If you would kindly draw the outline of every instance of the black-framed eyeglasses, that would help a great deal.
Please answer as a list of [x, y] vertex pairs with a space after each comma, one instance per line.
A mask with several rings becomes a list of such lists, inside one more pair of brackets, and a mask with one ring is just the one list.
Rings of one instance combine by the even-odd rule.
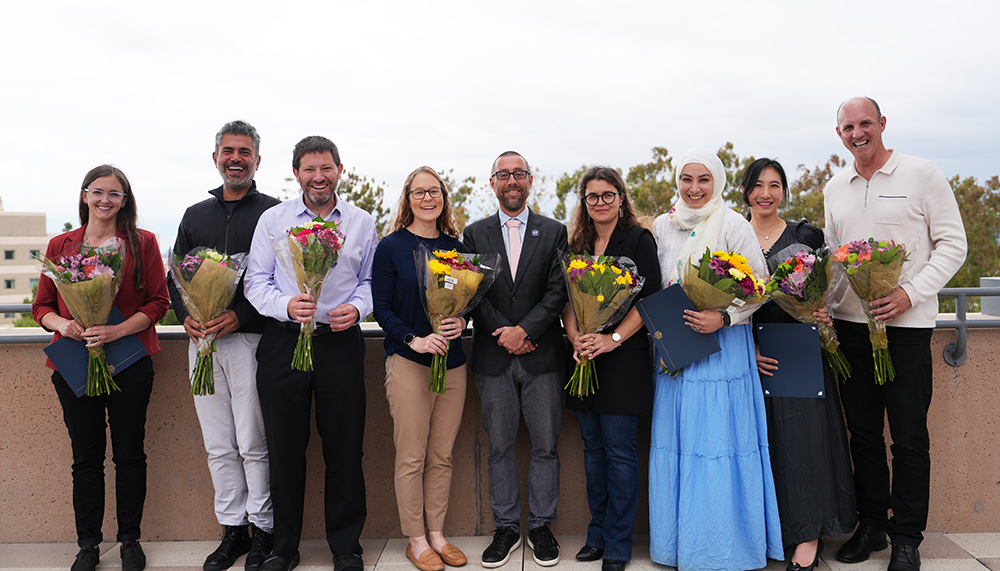
[[429, 189], [416, 189], [410, 191], [410, 196], [414, 199], [421, 200], [427, 195], [433, 198], [438, 198], [442, 196], [442, 189], [438, 187], [433, 187]]
[[584, 200], [588, 205], [595, 206], [598, 204], [599, 200], [605, 204], [613, 204], [620, 193], [614, 192], [606, 192], [599, 195], [597, 194], [588, 194], [584, 196]]
[[512, 175], [515, 180], [525, 180], [531, 174], [529, 171], [519, 170], [514, 172], [502, 171], [497, 171], [492, 174], [491, 177], [494, 177], [499, 180], [508, 180]]
[[105, 191], [101, 189], [84, 189], [82, 190], [95, 200], [100, 201], [106, 196], [111, 203], [120, 203], [127, 193], [116, 191]]

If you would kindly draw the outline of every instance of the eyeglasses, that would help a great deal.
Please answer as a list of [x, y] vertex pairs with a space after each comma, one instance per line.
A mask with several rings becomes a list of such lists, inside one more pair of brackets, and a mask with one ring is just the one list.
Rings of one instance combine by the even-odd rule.
[[613, 204], [620, 193], [612, 192], [606, 192], [600, 195], [596, 194], [588, 194], [584, 196], [584, 200], [588, 205], [595, 206], [598, 204], [599, 200], [605, 204]]
[[433, 198], [438, 198], [442, 196], [442, 189], [438, 187], [433, 187], [429, 189], [421, 189], [411, 190], [410, 193], [411, 197], [417, 200], [421, 200], [427, 195]]
[[95, 200], [99, 201], [106, 197], [113, 203], [120, 203], [127, 193], [116, 191], [106, 191], [99, 189], [84, 189], [82, 190]]
[[508, 180], [512, 175], [515, 180], [524, 180], [531, 175], [529, 171], [518, 170], [520, 171], [509, 172], [507, 171], [499, 171], [495, 172], [490, 176], [500, 180]]

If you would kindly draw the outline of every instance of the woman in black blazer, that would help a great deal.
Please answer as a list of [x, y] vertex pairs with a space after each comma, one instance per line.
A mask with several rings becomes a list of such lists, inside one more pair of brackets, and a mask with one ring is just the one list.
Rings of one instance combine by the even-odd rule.
[[[575, 557], [583, 562], [604, 558], [603, 571], [620, 571], [631, 558], [633, 528], [638, 502], [639, 463], [636, 441], [639, 413], [651, 411], [653, 402], [653, 373], [646, 330], [637, 310], [632, 306], [622, 319], [599, 333], [580, 335], [571, 305], [567, 304], [562, 317], [577, 360], [582, 356], [593, 359], [600, 385], [593, 395], [582, 398], [567, 395], [567, 406], [575, 413], [585, 445], [585, 469], [587, 477], [587, 496], [591, 517], [585, 545]], [[580, 203], [575, 212], [569, 243], [571, 253], [630, 257], [645, 282], [636, 300], [660, 290], [660, 271], [655, 241], [650, 231], [639, 225], [635, 209], [626, 191], [625, 183], [618, 171], [609, 167], [591, 167], [581, 178], [578, 184]]]

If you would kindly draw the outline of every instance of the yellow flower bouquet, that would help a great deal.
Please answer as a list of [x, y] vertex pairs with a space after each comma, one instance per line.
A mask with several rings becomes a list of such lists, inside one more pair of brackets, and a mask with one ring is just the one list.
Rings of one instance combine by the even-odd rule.
[[[562, 253], [561, 258], [567, 285], [568, 296], [572, 305], [580, 334], [595, 333], [618, 321], [629, 309], [630, 303], [642, 288], [645, 279], [638, 276], [635, 263], [627, 257], [576, 255]], [[586, 357], [582, 356], [566, 386], [571, 396], [582, 398], [593, 393], [599, 386], [594, 363]]]
[[[417, 274], [423, 293], [421, 299], [433, 330], [439, 331], [442, 321], [447, 318], [460, 316], [471, 310], [482, 298], [498, 274], [500, 258], [498, 253], [482, 255], [471, 253], [459, 253], [455, 250], [446, 251], [438, 250], [431, 251], [422, 245], [414, 254]], [[434, 354], [432, 360], [429, 389], [437, 394], [444, 394], [448, 352], [443, 355]]]

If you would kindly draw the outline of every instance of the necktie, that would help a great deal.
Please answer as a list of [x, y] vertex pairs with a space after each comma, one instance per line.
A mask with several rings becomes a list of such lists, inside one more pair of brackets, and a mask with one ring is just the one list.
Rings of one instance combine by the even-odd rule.
[[509, 258], [512, 281], [516, 276], [516, 272], [519, 258], [521, 251], [521, 239], [519, 229], [521, 221], [513, 218], [508, 220], [506, 224], [508, 229], [509, 246], [510, 254]]

